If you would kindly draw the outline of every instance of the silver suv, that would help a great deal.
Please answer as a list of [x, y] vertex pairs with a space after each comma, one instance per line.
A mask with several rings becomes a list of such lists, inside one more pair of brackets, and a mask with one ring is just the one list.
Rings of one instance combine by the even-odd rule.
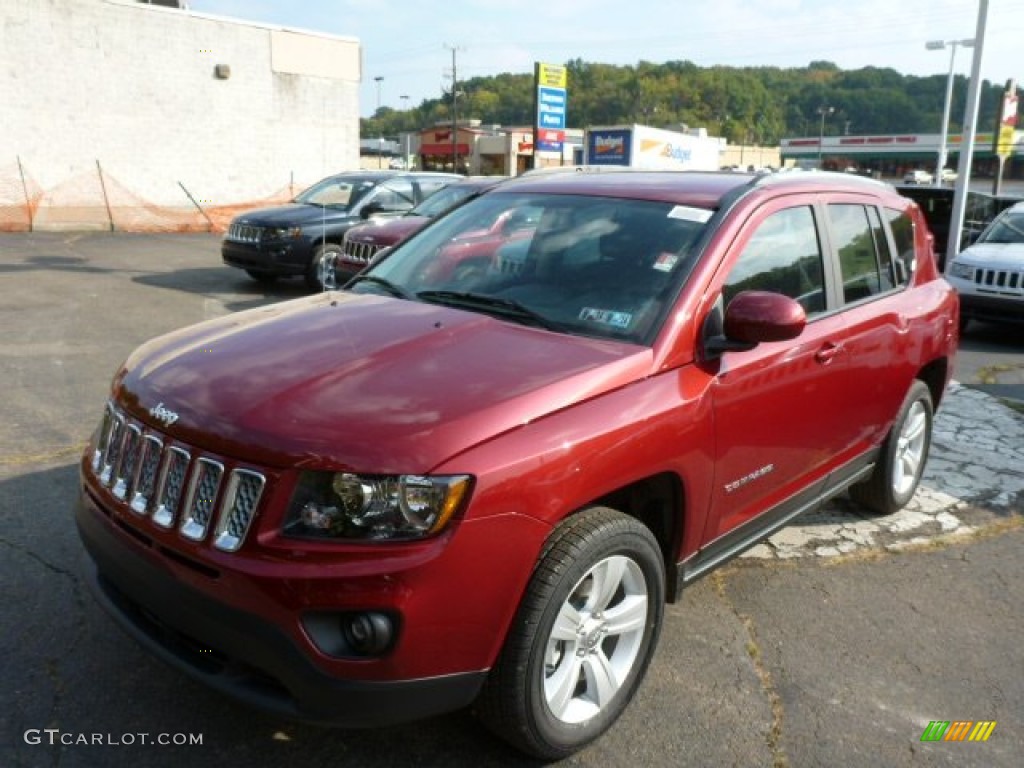
[[983, 320], [1024, 322], [1024, 201], [1006, 209], [993, 220], [974, 243], [954, 258], [947, 273], [947, 279], [958, 291], [961, 303], [961, 328], [965, 327], [971, 318]]

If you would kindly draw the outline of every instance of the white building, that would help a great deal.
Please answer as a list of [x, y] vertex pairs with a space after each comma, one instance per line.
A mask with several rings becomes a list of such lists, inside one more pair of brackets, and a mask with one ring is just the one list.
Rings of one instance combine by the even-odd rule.
[[109, 228], [120, 229], [203, 229], [222, 222], [232, 210], [266, 200], [281, 199], [328, 174], [359, 168], [359, 88], [362, 56], [358, 40], [196, 13], [167, 2], [157, 4], [124, 0], [3, 0], [0, 50], [0, 230]]

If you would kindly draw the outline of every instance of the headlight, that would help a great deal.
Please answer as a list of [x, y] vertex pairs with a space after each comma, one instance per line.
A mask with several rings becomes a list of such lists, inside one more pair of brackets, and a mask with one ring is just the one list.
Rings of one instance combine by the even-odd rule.
[[302, 228], [297, 226], [296, 227], [278, 228], [268, 228], [268, 234], [270, 239], [295, 239], [301, 237], [302, 233]]
[[284, 534], [290, 536], [337, 540], [382, 540], [422, 538], [441, 531], [448, 523], [466, 498], [470, 483], [470, 476], [418, 476], [412, 475], [390, 476], [360, 475], [346, 473], [304, 472], [299, 480], [284, 523]]
[[951, 266], [950, 271], [951, 276], [967, 280], [973, 280], [974, 267], [960, 262], [954, 261]]

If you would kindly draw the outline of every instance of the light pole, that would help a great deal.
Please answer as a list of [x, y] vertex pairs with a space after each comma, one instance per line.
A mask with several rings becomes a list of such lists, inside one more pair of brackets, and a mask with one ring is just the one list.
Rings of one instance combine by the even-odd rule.
[[824, 127], [825, 117], [834, 113], [835, 111], [834, 107], [822, 105], [817, 108], [817, 113], [820, 117], [818, 152], [818, 161], [817, 165], [819, 171], [823, 169], [822, 164]]
[[381, 85], [384, 78], [383, 76], [375, 76], [374, 80], [376, 83], [376, 88], [377, 102], [376, 107], [378, 114], [381, 107]]
[[[404, 135], [403, 148], [403, 164], [405, 170], [410, 170], [411, 163], [409, 162], [410, 152], [410, 129], [408, 124], [405, 124], [406, 130]], [[408, 101], [410, 97], [408, 94], [401, 94], [400, 98], [403, 104], [403, 111], [407, 111], [408, 107]]]
[[950, 41], [936, 40], [926, 42], [926, 50], [942, 50], [947, 47], [951, 48], [950, 63], [945, 96], [939, 149], [936, 170], [933, 182], [935, 186], [942, 186], [942, 173], [945, 168], [947, 157], [948, 125], [950, 116], [952, 92], [954, 79], [954, 63], [957, 46], [974, 47], [975, 39], [963, 39]]

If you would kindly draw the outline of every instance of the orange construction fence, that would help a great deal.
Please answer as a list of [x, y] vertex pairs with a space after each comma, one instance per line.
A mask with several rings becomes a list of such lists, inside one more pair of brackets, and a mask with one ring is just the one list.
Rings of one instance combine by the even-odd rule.
[[20, 161], [0, 166], [0, 232], [20, 232], [38, 230], [108, 229], [112, 231], [143, 232], [223, 232], [232, 217], [245, 210], [288, 201], [302, 188], [290, 183], [267, 197], [227, 203], [220, 203], [195, 197], [181, 182], [177, 183], [182, 205], [171, 206], [152, 203], [103, 170], [98, 162], [94, 171], [80, 173], [49, 189], [42, 189]]

